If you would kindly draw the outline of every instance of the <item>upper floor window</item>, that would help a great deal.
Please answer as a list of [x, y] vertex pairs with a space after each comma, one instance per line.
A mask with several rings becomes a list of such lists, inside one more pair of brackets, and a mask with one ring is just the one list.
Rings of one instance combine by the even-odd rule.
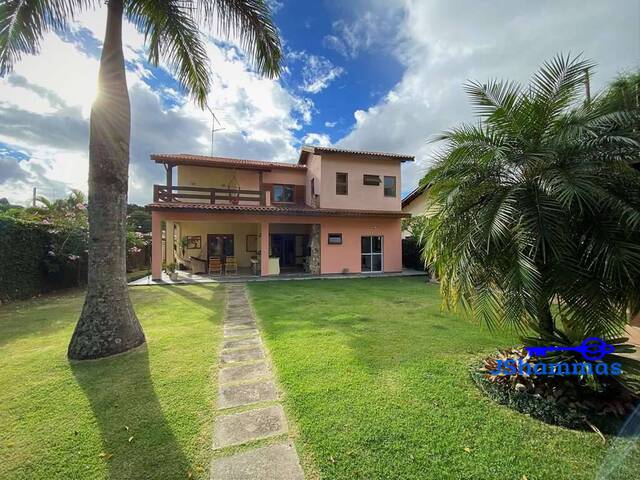
[[311, 178], [311, 179], [310, 185], [311, 195], [315, 195], [316, 194], [315, 187], [315, 178]]
[[394, 176], [385, 176], [384, 179], [384, 196], [387, 197], [396, 197], [396, 177]]
[[336, 195], [348, 195], [348, 173], [336, 173]]
[[273, 197], [272, 201], [275, 202], [294, 203], [294, 185], [273, 185]]
[[371, 175], [365, 174], [363, 177], [363, 184], [366, 185], [372, 185], [377, 186], [381, 184], [380, 177], [377, 175]]

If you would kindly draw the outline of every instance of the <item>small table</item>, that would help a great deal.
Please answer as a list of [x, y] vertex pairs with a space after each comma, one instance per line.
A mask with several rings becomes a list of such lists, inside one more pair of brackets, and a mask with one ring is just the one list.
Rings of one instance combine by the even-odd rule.
[[279, 257], [269, 257], [269, 261], [268, 264], [269, 266], [267, 274], [270, 275], [280, 275]]

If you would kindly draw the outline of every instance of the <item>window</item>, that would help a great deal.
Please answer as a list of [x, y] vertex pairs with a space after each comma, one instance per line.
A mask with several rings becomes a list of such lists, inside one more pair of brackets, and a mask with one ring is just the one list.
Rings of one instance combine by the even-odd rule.
[[315, 178], [311, 178], [310, 186], [311, 194], [311, 195], [315, 195]]
[[273, 197], [272, 201], [275, 202], [294, 203], [294, 185], [273, 185]]
[[348, 195], [348, 173], [336, 173], [336, 195]]
[[377, 175], [369, 175], [365, 174], [363, 177], [363, 184], [366, 185], [372, 185], [376, 186], [380, 185], [381, 181], [379, 176]]
[[328, 243], [331, 245], [341, 245], [342, 243], [342, 234], [340, 233], [329, 233], [328, 236]]
[[394, 176], [385, 176], [384, 179], [384, 196], [387, 197], [396, 197], [396, 177]]

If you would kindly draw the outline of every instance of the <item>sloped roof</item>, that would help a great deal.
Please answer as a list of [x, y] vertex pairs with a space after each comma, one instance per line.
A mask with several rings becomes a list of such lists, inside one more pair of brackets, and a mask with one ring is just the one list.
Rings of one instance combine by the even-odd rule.
[[257, 214], [280, 215], [319, 216], [359, 216], [398, 217], [407, 217], [411, 215], [401, 212], [366, 210], [338, 209], [327, 209], [313, 208], [306, 206], [283, 206], [277, 205], [263, 206], [257, 205], [253, 206], [249, 205], [218, 204], [202, 203], [189, 203], [175, 202], [171, 203], [159, 202], [148, 204], [147, 207], [151, 210], [172, 210], [195, 211], [205, 211], [227, 213], [252, 213]]
[[419, 186], [407, 195], [402, 201], [402, 208], [403, 208], [408, 205], [414, 200], [420, 196], [428, 187], [428, 185], [419, 185]]
[[303, 146], [300, 153], [298, 163], [303, 165], [306, 161], [306, 156], [309, 154], [336, 153], [357, 156], [378, 157], [380, 159], [399, 160], [402, 162], [415, 160], [414, 156], [395, 153], [378, 152], [368, 151], [352, 150], [333, 147], [311, 146]]
[[202, 166], [241, 169], [269, 171], [273, 169], [282, 169], [305, 170], [306, 166], [304, 165], [280, 162], [273, 162], [257, 160], [238, 159], [225, 157], [216, 157], [186, 154], [152, 154], [150, 158], [157, 163], [161, 163], [173, 165], [183, 165]]

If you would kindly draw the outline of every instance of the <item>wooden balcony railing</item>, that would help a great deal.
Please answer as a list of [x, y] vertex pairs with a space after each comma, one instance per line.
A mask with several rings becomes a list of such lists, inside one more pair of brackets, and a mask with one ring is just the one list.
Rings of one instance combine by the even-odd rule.
[[254, 190], [243, 190], [186, 186], [176, 186], [154, 185], [154, 202], [158, 203], [167, 202], [206, 203], [217, 204], [215, 203], [230, 204], [235, 204], [266, 205], [266, 197], [264, 191]]

